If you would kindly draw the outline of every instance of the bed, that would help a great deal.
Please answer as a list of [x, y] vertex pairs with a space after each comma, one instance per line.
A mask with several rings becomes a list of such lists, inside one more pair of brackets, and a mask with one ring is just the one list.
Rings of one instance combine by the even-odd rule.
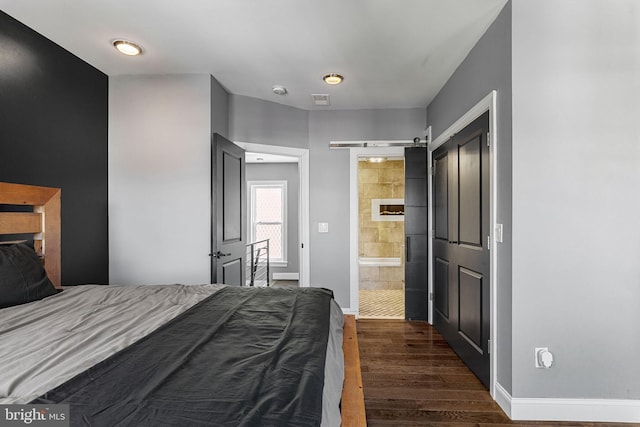
[[[10, 263], [12, 268], [22, 269], [17, 280], [29, 280], [37, 285], [21, 284], [19, 293], [6, 297], [0, 310], [0, 367], [0, 404], [70, 404], [71, 425], [288, 425], [357, 426], [366, 425], [354, 318], [343, 315], [329, 290], [317, 288], [284, 289], [227, 287], [223, 285], [111, 286], [85, 286], [62, 287], [60, 263], [60, 189], [0, 182], [0, 205], [34, 206], [31, 212], [0, 212], [0, 235], [32, 236], [32, 246], [16, 241], [0, 246], [0, 271]], [[4, 292], [12, 276], [2, 276]]]

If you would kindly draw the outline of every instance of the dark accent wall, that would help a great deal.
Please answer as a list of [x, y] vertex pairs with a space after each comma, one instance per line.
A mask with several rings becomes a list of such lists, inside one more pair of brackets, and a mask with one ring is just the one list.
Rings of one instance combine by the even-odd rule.
[[0, 11], [0, 181], [62, 188], [62, 284], [108, 283], [108, 188], [107, 177], [108, 115], [108, 76], [6, 14]]

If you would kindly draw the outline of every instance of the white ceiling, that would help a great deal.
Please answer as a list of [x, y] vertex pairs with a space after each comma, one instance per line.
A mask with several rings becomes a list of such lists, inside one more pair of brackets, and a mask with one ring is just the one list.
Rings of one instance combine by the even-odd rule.
[[[0, 0], [2, 10], [60, 45], [108, 75], [137, 74], [207, 73], [212, 75], [231, 93], [259, 98], [305, 109], [341, 109], [426, 107], [497, 15], [507, 0], [186, 0], [180, 2], [161, 0]], [[141, 57], [128, 57], [119, 54], [110, 44], [114, 38], [125, 38], [141, 44], [146, 51]], [[342, 73], [346, 78], [340, 86], [328, 86], [320, 78], [328, 72]], [[330, 93], [331, 106], [313, 107], [310, 94]], [[275, 85], [284, 85], [289, 93], [284, 96], [275, 95], [270, 88]]]

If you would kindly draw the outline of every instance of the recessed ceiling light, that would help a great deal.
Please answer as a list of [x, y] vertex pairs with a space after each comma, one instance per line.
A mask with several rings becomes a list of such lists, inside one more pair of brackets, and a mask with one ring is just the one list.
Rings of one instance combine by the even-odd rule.
[[272, 91], [276, 94], [279, 95], [285, 95], [287, 94], [287, 90], [284, 86], [278, 85], [272, 87]]
[[386, 157], [371, 157], [366, 160], [371, 163], [382, 163], [386, 161], [387, 160]]
[[116, 39], [112, 43], [117, 50], [122, 53], [129, 56], [136, 56], [142, 54], [142, 47], [135, 43], [126, 40], [120, 39]]
[[335, 73], [330, 73], [323, 76], [323, 79], [327, 84], [334, 85], [340, 84], [343, 80], [344, 79], [342, 75]]

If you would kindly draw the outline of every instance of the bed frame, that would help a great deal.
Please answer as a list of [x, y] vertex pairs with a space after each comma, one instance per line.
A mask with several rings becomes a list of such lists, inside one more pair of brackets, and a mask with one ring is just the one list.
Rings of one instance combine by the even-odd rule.
[[[61, 288], [61, 221], [60, 211], [61, 189], [57, 188], [35, 186], [0, 182], [0, 204], [9, 205], [32, 206], [34, 212], [0, 212], [0, 235], [31, 234], [33, 237], [35, 250], [41, 257], [48, 275], [55, 287]], [[343, 339], [343, 349], [345, 361], [345, 375], [341, 405], [342, 427], [366, 427], [365, 411], [355, 317], [351, 315], [345, 315], [345, 321]]]
[[0, 212], [0, 234], [4, 235], [21, 234], [33, 234], [34, 246], [35, 250], [43, 260], [44, 266], [49, 278], [56, 288], [61, 288], [61, 241], [60, 218], [60, 208], [61, 190], [57, 188], [43, 187], [27, 185], [6, 183], [0, 183], [0, 204], [10, 205], [33, 206], [33, 212]]

